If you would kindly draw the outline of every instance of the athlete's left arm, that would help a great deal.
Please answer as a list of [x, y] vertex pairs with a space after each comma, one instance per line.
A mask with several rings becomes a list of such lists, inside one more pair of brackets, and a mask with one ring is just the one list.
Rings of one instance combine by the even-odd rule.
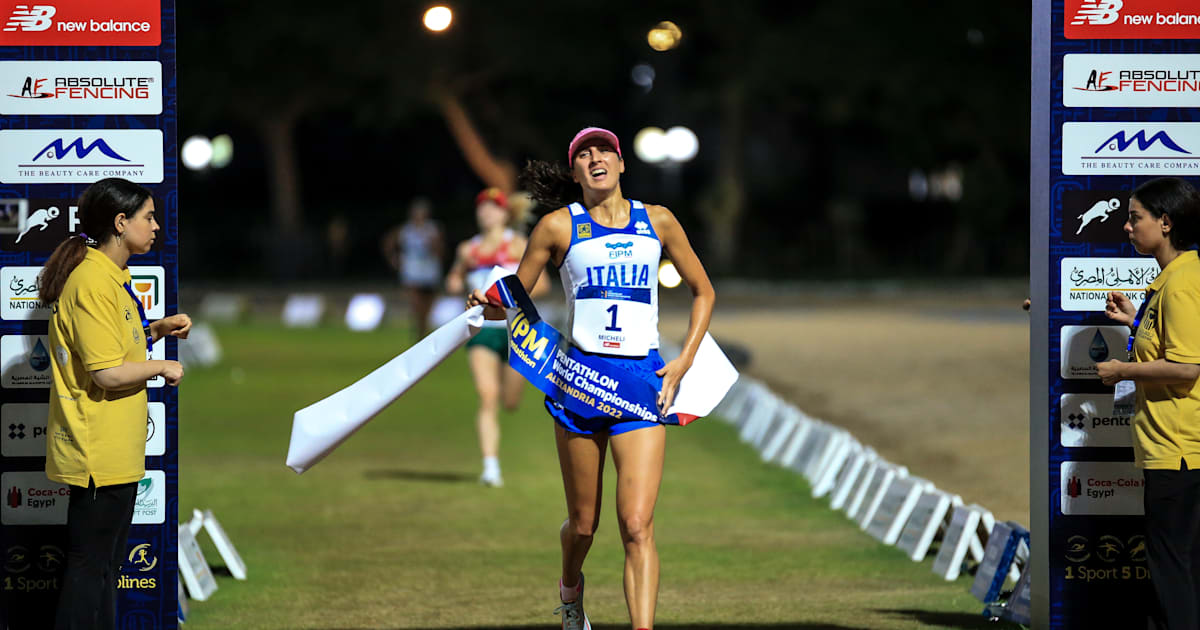
[[676, 218], [666, 207], [647, 205], [647, 211], [654, 229], [666, 253], [691, 291], [693, 300], [688, 329], [681, 355], [668, 363], [657, 372], [663, 379], [663, 386], [659, 398], [660, 409], [664, 411], [671, 406], [681, 378], [691, 366], [700, 344], [708, 329], [715, 300], [715, 292], [704, 268], [691, 246], [686, 234]]

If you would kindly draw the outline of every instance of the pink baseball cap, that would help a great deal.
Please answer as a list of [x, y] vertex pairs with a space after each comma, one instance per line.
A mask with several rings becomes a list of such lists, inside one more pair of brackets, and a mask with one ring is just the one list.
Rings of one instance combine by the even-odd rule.
[[616, 151], [619, 157], [623, 159], [618, 138], [613, 132], [599, 127], [588, 127], [578, 132], [570, 143], [568, 153], [568, 164], [572, 164], [575, 153], [586, 140], [594, 138], [600, 138], [611, 144]]

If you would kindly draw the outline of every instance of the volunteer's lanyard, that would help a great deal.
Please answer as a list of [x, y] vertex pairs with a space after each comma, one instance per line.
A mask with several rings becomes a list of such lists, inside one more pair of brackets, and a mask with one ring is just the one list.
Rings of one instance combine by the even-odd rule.
[[149, 352], [153, 343], [152, 336], [150, 330], [150, 324], [146, 314], [145, 310], [141, 301], [133, 290], [129, 282], [122, 283], [122, 285], [133, 300], [137, 307], [138, 313], [140, 317], [143, 331], [146, 339], [146, 350]]
[[1148, 289], [1145, 294], [1144, 299], [1136, 314], [1132, 324], [1132, 332], [1128, 338], [1127, 351], [1129, 360], [1133, 361], [1133, 350], [1136, 336], [1142, 319], [1145, 313], [1147, 306], [1154, 291]]

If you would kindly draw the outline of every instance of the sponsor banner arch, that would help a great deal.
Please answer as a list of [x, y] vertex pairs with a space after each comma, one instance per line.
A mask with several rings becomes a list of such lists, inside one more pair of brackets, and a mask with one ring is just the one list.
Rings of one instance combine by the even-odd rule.
[[[105, 177], [124, 177], [151, 189], [161, 230], [151, 252], [130, 259], [133, 290], [152, 320], [178, 311], [178, 241], [175, 0], [48, 0], [26, 1], [0, 0], [0, 112], [7, 122], [0, 132], [0, 391], [0, 491], [0, 628], [49, 628], [66, 561], [66, 487], [48, 480], [44, 473], [50, 350], [46, 337], [50, 309], [37, 299], [38, 273], [57, 243], [79, 231], [78, 197], [88, 184]], [[118, 578], [118, 627], [178, 628], [178, 522], [177, 391], [158, 378], [149, 382], [146, 427], [146, 476], [139, 482], [131, 532]], [[177, 358], [176, 340], [168, 338], [153, 345], [151, 358]]]
[[1104, 298], [1109, 291], [1121, 291], [1137, 305], [1160, 270], [1153, 258], [1137, 255], [1124, 232], [1131, 190], [1157, 176], [1178, 176], [1200, 185], [1200, 6], [1191, 0], [1034, 0], [1032, 20], [1031, 101], [1031, 348], [1030, 379], [1031, 516], [1030, 607], [1032, 628], [1145, 627], [1145, 614], [1152, 594], [1145, 562], [1141, 471], [1134, 467], [1129, 415], [1113, 402], [1113, 388], [1100, 383], [1094, 364], [1113, 358], [1125, 359], [1129, 330], [1104, 316]]

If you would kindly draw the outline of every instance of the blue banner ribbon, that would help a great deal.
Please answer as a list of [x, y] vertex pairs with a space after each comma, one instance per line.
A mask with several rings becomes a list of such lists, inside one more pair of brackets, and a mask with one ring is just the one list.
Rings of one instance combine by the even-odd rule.
[[489, 298], [516, 312], [510, 319], [508, 328], [509, 346], [509, 364], [535, 387], [567, 410], [582, 417], [610, 417], [617, 421], [641, 420], [679, 425], [680, 421], [676, 414], [662, 416], [657, 407], [658, 385], [649, 382], [602, 356], [585, 353], [570, 344], [568, 339], [542, 319], [516, 275], [509, 275], [496, 282], [487, 292]]

